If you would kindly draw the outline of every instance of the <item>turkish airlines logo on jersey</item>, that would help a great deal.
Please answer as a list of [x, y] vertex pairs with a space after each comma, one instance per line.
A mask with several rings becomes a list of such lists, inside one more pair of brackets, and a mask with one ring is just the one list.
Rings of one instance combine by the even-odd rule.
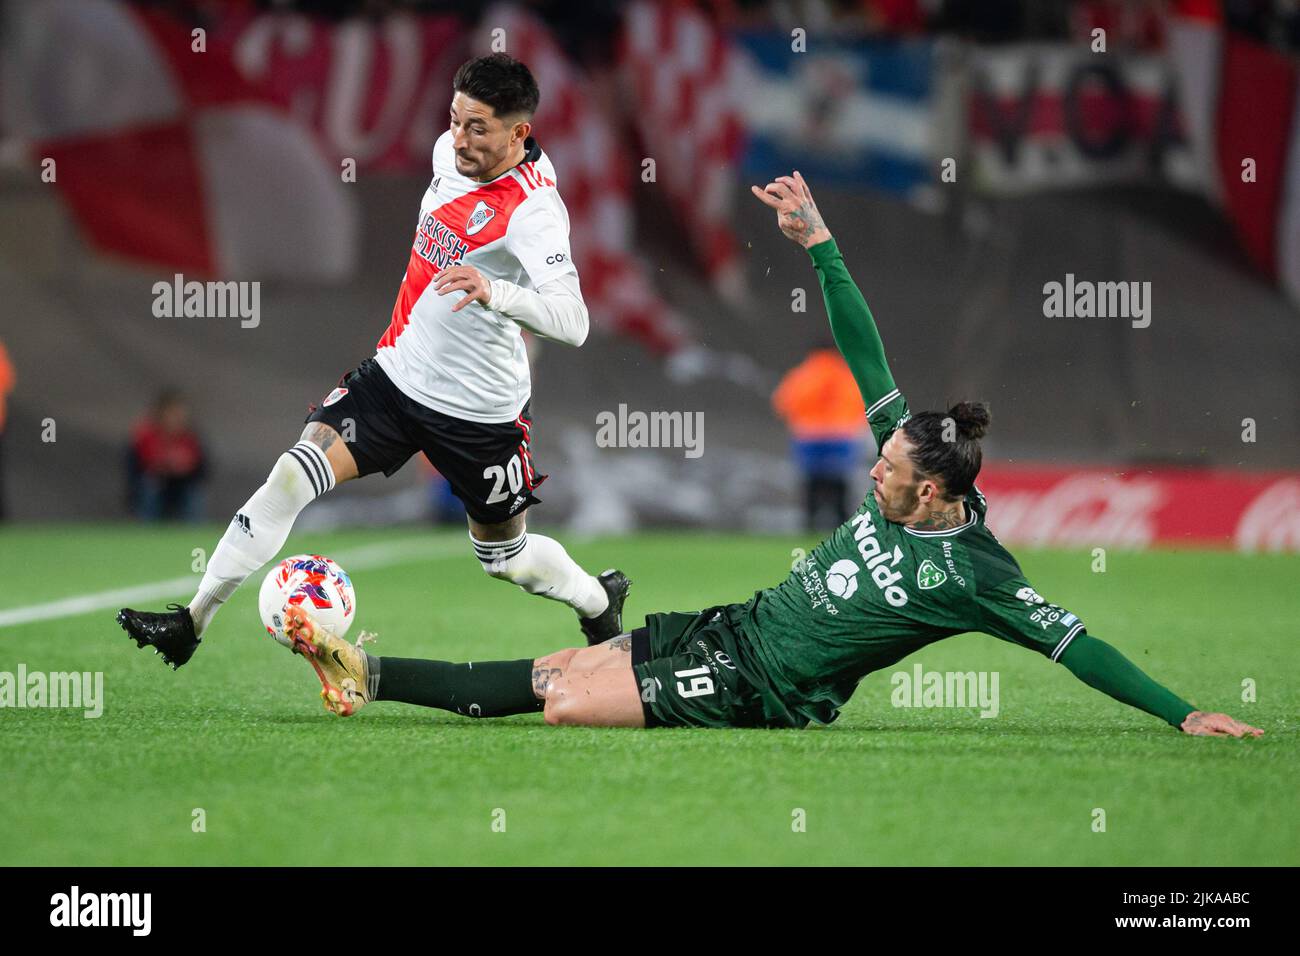
[[483, 229], [495, 216], [495, 210], [484, 201], [480, 200], [476, 205], [466, 222], [466, 236], [473, 236]]
[[425, 215], [417, 234], [414, 245], [415, 253], [432, 264], [437, 269], [443, 269], [461, 263], [470, 250], [469, 244], [464, 241], [432, 213]]

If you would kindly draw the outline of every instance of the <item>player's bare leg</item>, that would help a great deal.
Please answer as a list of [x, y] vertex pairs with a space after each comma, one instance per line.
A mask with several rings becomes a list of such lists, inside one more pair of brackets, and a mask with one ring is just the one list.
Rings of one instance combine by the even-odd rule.
[[124, 607], [116, 619], [140, 647], [152, 646], [174, 670], [188, 661], [198, 647], [202, 634], [219, 608], [245, 580], [273, 558], [283, 546], [299, 513], [308, 503], [342, 482], [357, 478], [358, 470], [350, 450], [335, 429], [322, 422], [308, 423], [297, 443], [277, 460], [266, 481], [238, 511], [212, 555], [195, 596], [188, 606], [170, 605], [166, 612], [145, 612]]
[[440, 709], [475, 718], [508, 716], [543, 711], [548, 724], [644, 727], [641, 702], [632, 666], [631, 637], [623, 634], [599, 645], [565, 649], [534, 659], [456, 663], [444, 661], [370, 656], [357, 645], [349, 644], [318, 627], [305, 609], [291, 608], [285, 627], [296, 649], [311, 663], [323, 688], [321, 696], [328, 711], [347, 717], [371, 701], [393, 701]]
[[563, 651], [537, 659], [534, 663], [534, 691], [544, 702], [544, 715], [547, 724], [620, 727], [645, 727], [645, 722], [641, 699], [631, 662], [631, 636], [621, 635], [601, 644]]
[[520, 514], [503, 522], [487, 524], [468, 518], [470, 537], [484, 570], [493, 577], [513, 582], [528, 592], [567, 604], [578, 613], [580, 626], [590, 645], [598, 644], [622, 633], [622, 610], [631, 583], [621, 571], [609, 569], [596, 576], [588, 574], [567, 553], [559, 542], [543, 535], [527, 533], [525, 514]]

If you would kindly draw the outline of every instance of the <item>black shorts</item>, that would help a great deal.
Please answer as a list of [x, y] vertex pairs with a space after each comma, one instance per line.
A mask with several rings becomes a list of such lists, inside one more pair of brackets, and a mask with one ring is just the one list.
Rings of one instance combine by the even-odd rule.
[[513, 423], [480, 423], [458, 419], [424, 406], [402, 393], [372, 357], [344, 375], [319, 407], [312, 406], [305, 422], [321, 422], [337, 430], [353, 455], [360, 477], [381, 471], [387, 476], [393, 475], [419, 450], [443, 476], [475, 522], [486, 524], [501, 524], [540, 501], [532, 492], [547, 477], [536, 472], [530, 449], [531, 427], [528, 403]]

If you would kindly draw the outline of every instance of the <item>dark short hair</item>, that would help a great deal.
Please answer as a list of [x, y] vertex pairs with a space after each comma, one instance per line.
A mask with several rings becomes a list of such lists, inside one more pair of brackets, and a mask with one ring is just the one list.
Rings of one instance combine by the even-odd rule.
[[959, 402], [946, 412], [928, 411], [915, 414], [900, 428], [913, 446], [910, 456], [919, 478], [941, 479], [945, 496], [949, 501], [963, 498], [973, 486], [982, 464], [980, 440], [986, 432], [991, 420], [987, 404], [975, 402]]
[[497, 117], [521, 114], [531, 117], [536, 111], [540, 96], [537, 84], [529, 68], [522, 62], [504, 53], [494, 53], [469, 60], [459, 67], [453, 81], [453, 90], [491, 106]]

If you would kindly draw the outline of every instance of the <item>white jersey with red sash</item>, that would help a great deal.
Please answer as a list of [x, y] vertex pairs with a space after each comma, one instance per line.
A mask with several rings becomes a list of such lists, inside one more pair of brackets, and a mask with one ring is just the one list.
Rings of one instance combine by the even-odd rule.
[[450, 309], [465, 293], [436, 294], [432, 280], [437, 271], [455, 265], [473, 265], [487, 280], [501, 279], [531, 290], [575, 268], [570, 251], [568, 214], [555, 185], [555, 172], [548, 158], [530, 137], [525, 143], [525, 161], [488, 183], [468, 179], [456, 171], [450, 131], [439, 137], [433, 152], [433, 180], [425, 193], [409, 261], [389, 327], [377, 345], [376, 361], [401, 391], [423, 405], [463, 420], [490, 423], [515, 421], [531, 395], [531, 376], [519, 325], [476, 302], [454, 313]]

